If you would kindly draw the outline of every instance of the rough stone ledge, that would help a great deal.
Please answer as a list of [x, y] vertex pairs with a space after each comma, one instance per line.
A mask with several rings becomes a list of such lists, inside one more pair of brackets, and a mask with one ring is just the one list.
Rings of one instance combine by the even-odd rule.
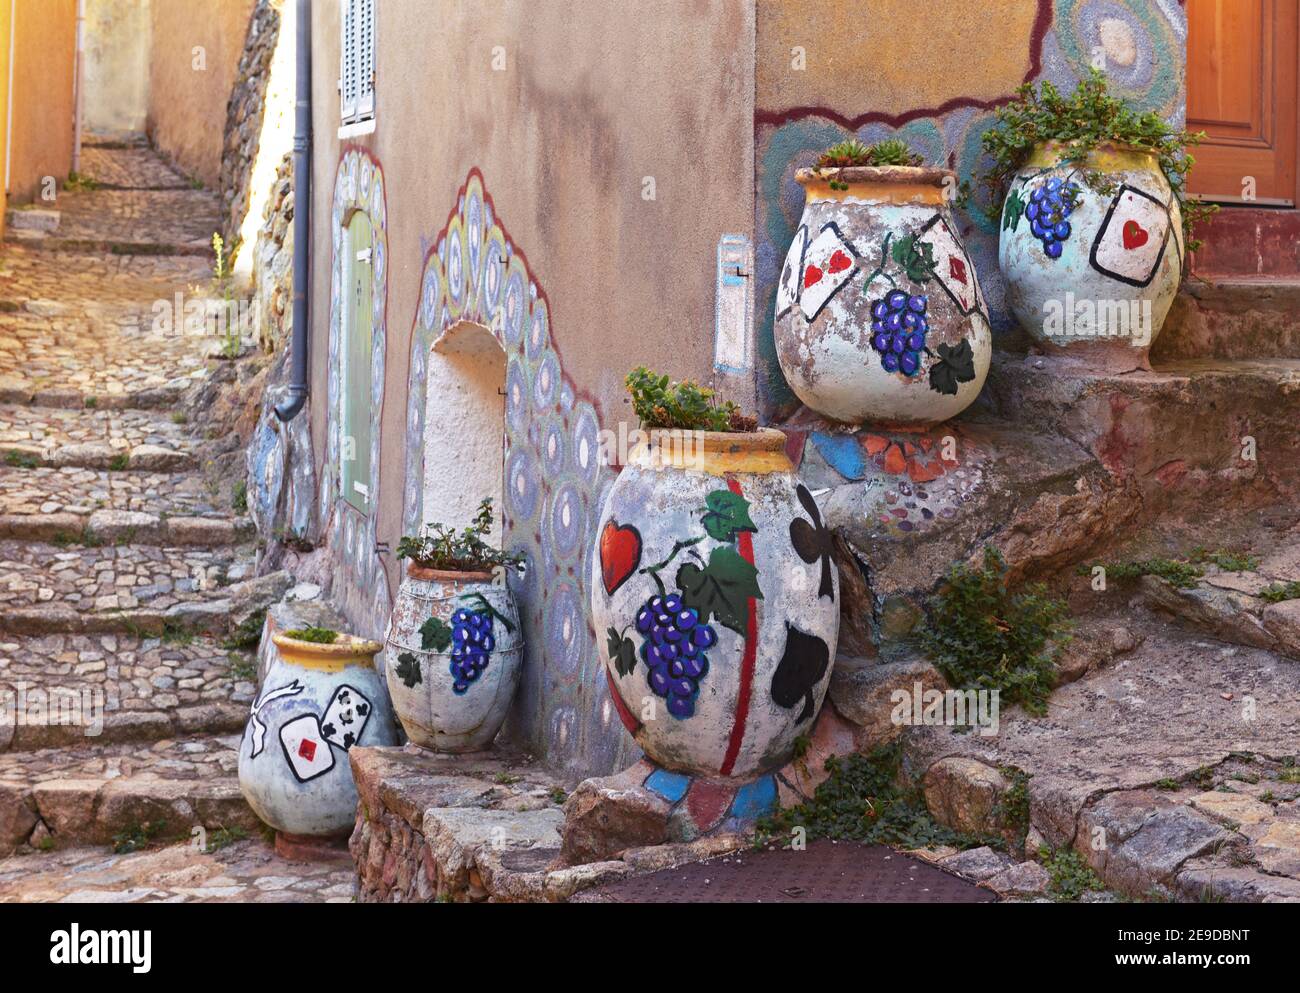
[[350, 756], [360, 798], [356, 826], [349, 843], [357, 870], [357, 900], [364, 902], [556, 902], [568, 900], [585, 889], [635, 873], [646, 873], [741, 848], [746, 840], [736, 835], [717, 836], [691, 843], [629, 848], [618, 857], [572, 866], [560, 860], [563, 785], [524, 756], [496, 750], [456, 756], [435, 754], [411, 746], [352, 749]]
[[61, 512], [46, 514], [0, 515], [0, 539], [48, 542], [55, 540], [68, 540], [78, 544], [85, 536], [103, 543], [120, 542], [174, 546], [219, 547], [249, 542], [256, 534], [249, 518], [179, 516], [163, 517], [143, 512], [100, 510], [87, 514]]

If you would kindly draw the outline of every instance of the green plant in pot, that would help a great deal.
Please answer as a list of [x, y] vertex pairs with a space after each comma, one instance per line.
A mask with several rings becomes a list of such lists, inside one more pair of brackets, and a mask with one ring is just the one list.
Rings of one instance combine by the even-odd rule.
[[982, 178], [985, 211], [999, 226], [999, 264], [1007, 285], [1007, 302], [1021, 325], [1042, 344], [1079, 354], [1097, 354], [1097, 346], [1141, 366], [1188, 268], [1187, 255], [1198, 246], [1191, 232], [1217, 208], [1188, 199], [1185, 179], [1195, 160], [1187, 151], [1204, 137], [1172, 125], [1152, 111], [1142, 111], [1110, 92], [1104, 74], [1092, 69], [1068, 97], [1049, 82], [1020, 87], [1014, 100], [995, 111], [996, 124], [982, 135], [983, 149], [992, 162]]

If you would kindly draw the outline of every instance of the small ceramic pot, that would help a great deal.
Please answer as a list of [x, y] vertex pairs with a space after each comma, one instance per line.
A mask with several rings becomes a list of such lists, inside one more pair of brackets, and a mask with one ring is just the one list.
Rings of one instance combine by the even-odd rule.
[[[1144, 364], [1146, 354], [1161, 328], [1184, 275], [1185, 255], [1180, 207], [1153, 153], [1129, 146], [1109, 144], [1100, 146], [1081, 159], [1066, 146], [1050, 143], [1038, 147], [1013, 181], [1003, 208], [1000, 229], [999, 264], [1007, 286], [1007, 303], [1021, 325], [1041, 344], [1072, 354], [1122, 352]], [[1085, 173], [1097, 174], [1108, 188], [1103, 192], [1092, 189], [1085, 180]]]
[[271, 636], [276, 650], [241, 741], [238, 768], [241, 791], [258, 817], [281, 833], [302, 837], [332, 837], [346, 834], [354, 825], [357, 794], [347, 752], [355, 745], [396, 745], [397, 731], [381, 677], [376, 670], [373, 657], [382, 649], [381, 644], [342, 633], [334, 644], [311, 643], [276, 633]]
[[401, 585], [392, 614], [387, 639], [387, 680], [394, 708], [411, 741], [437, 752], [464, 752], [488, 748], [504, 721], [519, 681], [523, 659], [523, 640], [517, 608], [508, 586], [495, 584], [491, 573], [455, 572], [427, 569], [411, 563]]
[[969, 406], [983, 386], [991, 359], [991, 330], [975, 270], [946, 202], [956, 178], [950, 170], [924, 167], [849, 167], [798, 171], [795, 178], [805, 189], [805, 208], [782, 270], [776, 294], [774, 336], [779, 363], [787, 381], [805, 405], [832, 420], [854, 425], [867, 423], [919, 426], [945, 420]]
[[791, 757], [797, 737], [811, 730], [830, 680], [839, 626], [838, 573], [832, 559], [831, 536], [809, 491], [795, 477], [781, 431], [766, 429], [751, 433], [665, 432], [634, 448], [608, 494], [598, 526], [598, 552], [592, 564], [592, 616], [605, 660], [612, 701], [637, 743], [653, 762], [669, 770], [709, 777], [749, 779], [783, 766]]

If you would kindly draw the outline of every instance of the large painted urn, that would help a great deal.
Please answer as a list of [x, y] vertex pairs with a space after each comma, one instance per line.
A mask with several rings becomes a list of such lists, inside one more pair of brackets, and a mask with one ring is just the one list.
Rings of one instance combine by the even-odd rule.
[[501, 728], [518, 685], [523, 659], [523, 642], [517, 607], [508, 586], [490, 573], [434, 570], [411, 563], [398, 593], [387, 636], [387, 681], [394, 708], [411, 741], [431, 750], [452, 753], [487, 749]]
[[373, 657], [383, 648], [379, 643], [342, 633], [331, 645], [307, 641], [279, 632], [272, 635], [275, 651], [244, 732], [239, 751], [238, 773], [241, 790], [257, 817], [291, 840], [302, 838], [336, 838], [347, 834], [354, 826], [357, 795], [348, 753], [353, 746], [396, 745], [397, 731], [381, 675], [376, 670]]
[[791, 759], [797, 738], [811, 731], [831, 677], [839, 623], [838, 574], [832, 559], [831, 536], [810, 493], [795, 477], [782, 432], [766, 429], [751, 433], [665, 432], [634, 448], [608, 494], [598, 526], [598, 548], [592, 564], [592, 611], [613, 700], [626, 726], [649, 758], [665, 770], [697, 776], [751, 779], [779, 768]]
[[1007, 288], [1007, 302], [1021, 326], [1050, 349], [1064, 349], [1066, 354], [1126, 353], [1144, 365], [1146, 353], [1162, 326], [1184, 274], [1184, 241], [1180, 206], [1153, 152], [1129, 146], [1104, 143], [1083, 156], [1064, 145], [1049, 142], [1037, 148], [1026, 165], [1014, 178], [1003, 206], [1000, 228], [999, 263]]
[[973, 266], [948, 206], [956, 178], [950, 170], [929, 167], [882, 166], [800, 169], [795, 178], [805, 189], [805, 207], [782, 270], [776, 294], [774, 335], [779, 364], [790, 386], [806, 406], [833, 421], [849, 424], [920, 426], [945, 420], [965, 409], [977, 396], [989, 371], [992, 342], [986, 307]]

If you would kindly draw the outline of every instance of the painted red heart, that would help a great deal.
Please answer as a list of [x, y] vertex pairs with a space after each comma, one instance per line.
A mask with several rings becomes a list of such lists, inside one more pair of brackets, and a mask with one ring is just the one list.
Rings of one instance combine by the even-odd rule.
[[848, 268], [852, 265], [852, 260], [843, 250], [836, 250], [830, 260], [828, 268], [829, 272], [833, 274], [840, 272]]
[[950, 258], [950, 274], [952, 278], [963, 285], [967, 285], [967, 271], [965, 262], [954, 256]]
[[636, 527], [631, 525], [619, 525], [612, 519], [605, 524], [601, 534], [599, 549], [603, 581], [607, 594], [612, 595], [635, 572], [640, 560], [642, 548], [642, 539]]
[[1136, 220], [1130, 219], [1123, 224], [1122, 235], [1124, 248], [1130, 250], [1141, 246], [1148, 241], [1149, 234]]
[[808, 288], [820, 281], [824, 274], [820, 268], [814, 265], [809, 265], [806, 270], [804, 276], [804, 287]]

